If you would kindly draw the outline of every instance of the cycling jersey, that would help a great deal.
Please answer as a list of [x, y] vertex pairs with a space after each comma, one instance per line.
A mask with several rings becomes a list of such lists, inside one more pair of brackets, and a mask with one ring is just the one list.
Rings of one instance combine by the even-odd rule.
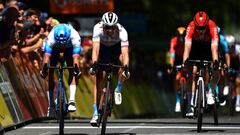
[[211, 20], [210, 19], [204, 33], [202, 33], [198, 30], [195, 27], [195, 25], [193, 21], [188, 25], [185, 39], [185, 43], [186, 45], [190, 45], [192, 44], [190, 53], [189, 58], [190, 59], [210, 60], [212, 60], [212, 56], [211, 47], [213, 45], [218, 45], [218, 39], [219, 41], [217, 27], [215, 23]]
[[229, 53], [228, 43], [226, 39], [223, 35], [219, 35], [219, 40], [220, 38], [219, 43], [219, 51], [225, 53], [223, 54]]
[[219, 40], [218, 36], [218, 32], [216, 24], [211, 20], [210, 19], [207, 26], [207, 30], [205, 34], [204, 35], [200, 35], [199, 32], [195, 29], [195, 25], [193, 21], [188, 25], [186, 34], [185, 39], [185, 44], [191, 44], [193, 39], [197, 41], [210, 42], [217, 45]]
[[184, 42], [182, 42], [178, 41], [178, 37], [176, 36], [172, 38], [170, 44], [170, 52], [169, 50], [170, 54], [170, 57], [174, 57], [175, 58], [174, 65], [177, 65], [182, 63], [183, 54], [184, 50]]
[[225, 63], [225, 54], [229, 53], [228, 43], [226, 39], [223, 35], [219, 35], [219, 44], [218, 49], [219, 55], [218, 53], [220, 61], [223, 61], [221, 62]]
[[81, 50], [81, 39], [77, 31], [70, 25], [64, 24], [71, 29], [71, 32], [70, 37], [66, 44], [61, 44], [56, 42], [54, 36], [54, 31], [56, 27], [53, 28], [49, 34], [45, 42], [44, 51], [45, 53], [52, 54], [53, 50], [53, 48], [64, 51], [64, 49], [71, 48], [73, 48], [72, 54], [80, 54]]
[[99, 42], [104, 45], [107, 46], [113, 46], [117, 44], [119, 43], [117, 42], [121, 42], [121, 47], [124, 47], [129, 46], [128, 38], [128, 34], [124, 27], [118, 23], [117, 24], [117, 29], [115, 29], [113, 30], [113, 34], [109, 35], [104, 34], [103, 26], [103, 22], [101, 22], [97, 23], [94, 27], [93, 34], [93, 42]]

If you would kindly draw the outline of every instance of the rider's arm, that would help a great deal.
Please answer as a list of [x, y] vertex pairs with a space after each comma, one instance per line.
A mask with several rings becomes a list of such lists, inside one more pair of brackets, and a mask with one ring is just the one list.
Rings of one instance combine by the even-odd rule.
[[177, 37], [175, 37], [171, 39], [170, 44], [170, 51], [169, 49], [170, 57], [170, 61], [169, 61], [171, 66], [175, 65], [174, 64], [175, 58], [175, 47], [177, 44]]
[[220, 37], [220, 41], [221, 43], [224, 47], [225, 57], [226, 63], [229, 69], [230, 67], [230, 56], [229, 52], [228, 43], [226, 39], [223, 35], [218, 36]]
[[123, 59], [123, 65], [128, 67], [129, 65], [129, 48], [128, 50], [129, 44], [128, 39], [128, 35], [127, 31], [122, 27], [124, 26], [120, 26], [120, 32], [121, 46], [121, 51]]
[[212, 57], [213, 61], [217, 60], [218, 62], [218, 45], [219, 37], [218, 39], [219, 35], [218, 37], [218, 32], [216, 24], [212, 21], [210, 19], [209, 24], [209, 26], [212, 39], [211, 40], [211, 45]]
[[185, 38], [185, 43], [183, 57], [183, 63], [185, 63], [186, 59], [190, 57], [189, 56], [191, 50], [192, 42], [192, 38], [194, 31], [194, 22], [192, 22], [188, 25]]
[[93, 39], [92, 37], [93, 44], [92, 55], [92, 59], [93, 63], [97, 62], [98, 61], [100, 46], [100, 35], [102, 30], [102, 26], [101, 28], [99, 23], [95, 25], [93, 31]]
[[71, 33], [71, 37], [73, 48], [72, 56], [73, 58], [73, 65], [74, 65], [76, 64], [79, 68], [80, 54], [82, 49], [81, 44], [81, 39], [79, 34], [76, 30], [72, 28]]

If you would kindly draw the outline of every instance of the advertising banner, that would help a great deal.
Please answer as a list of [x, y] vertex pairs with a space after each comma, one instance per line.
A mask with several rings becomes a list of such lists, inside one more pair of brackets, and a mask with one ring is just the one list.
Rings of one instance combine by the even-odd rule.
[[113, 11], [114, 9], [114, 0], [50, 0], [50, 12], [53, 14], [96, 14], [103, 13], [107, 11]]

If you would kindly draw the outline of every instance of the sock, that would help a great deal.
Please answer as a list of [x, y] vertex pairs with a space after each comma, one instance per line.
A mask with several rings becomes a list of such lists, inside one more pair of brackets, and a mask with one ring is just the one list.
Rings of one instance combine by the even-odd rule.
[[54, 107], [55, 106], [54, 99], [53, 90], [51, 90], [46, 93], [48, 93], [49, 101], [49, 105], [50, 107]]
[[240, 94], [237, 94], [236, 103], [236, 105], [240, 105]]
[[93, 110], [94, 114], [98, 114], [98, 111], [97, 106], [94, 102], [93, 106]]
[[46, 92], [46, 93], [48, 101], [49, 107], [50, 105], [50, 100], [49, 91]]
[[76, 85], [70, 85], [70, 96], [69, 101], [75, 101], [75, 97], [76, 89]]
[[121, 92], [122, 87], [123, 83], [123, 81], [119, 80], [118, 79], [118, 83], [116, 89], [115, 87], [115, 91], [120, 92]]
[[192, 93], [191, 100], [191, 106], [194, 106], [194, 93]]
[[179, 103], [180, 103], [180, 92], [177, 92], [176, 97], [176, 102]]

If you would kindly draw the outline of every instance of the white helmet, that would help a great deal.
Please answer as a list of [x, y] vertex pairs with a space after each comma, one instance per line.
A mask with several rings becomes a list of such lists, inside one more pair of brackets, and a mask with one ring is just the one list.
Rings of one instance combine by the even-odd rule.
[[108, 12], [104, 13], [104, 15], [102, 17], [103, 24], [107, 26], [112, 26], [116, 24], [117, 24], [118, 20], [118, 17], [115, 13], [111, 12]]

